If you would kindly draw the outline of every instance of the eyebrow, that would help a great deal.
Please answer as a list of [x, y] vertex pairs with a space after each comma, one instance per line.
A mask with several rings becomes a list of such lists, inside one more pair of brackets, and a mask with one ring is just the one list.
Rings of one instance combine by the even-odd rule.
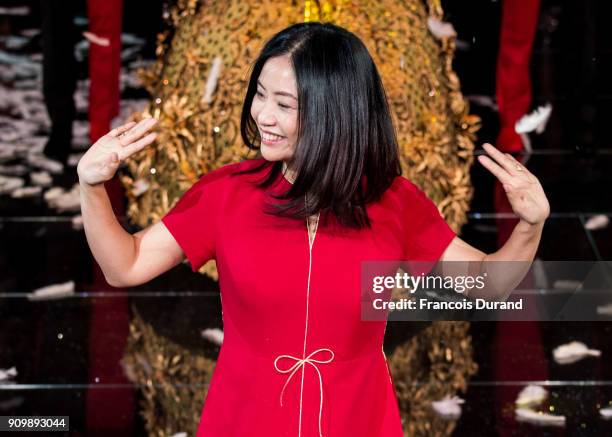
[[[297, 98], [291, 94], [286, 92], [280, 91], [278, 91], [273, 94], [277, 95], [286, 96], [294, 99], [297, 100]], [[258, 79], [257, 83], [265, 90], [267, 90], [266, 89], [260, 81]]]

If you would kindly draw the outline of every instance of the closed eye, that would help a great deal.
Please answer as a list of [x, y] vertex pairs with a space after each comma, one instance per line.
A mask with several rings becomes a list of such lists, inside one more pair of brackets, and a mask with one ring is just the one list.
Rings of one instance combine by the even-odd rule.
[[[278, 106], [284, 109], [290, 109], [291, 107], [287, 105], [278, 103], [280, 104]], [[259, 97], [263, 97], [263, 93], [259, 92], [261, 91], [256, 91], [256, 95]]]

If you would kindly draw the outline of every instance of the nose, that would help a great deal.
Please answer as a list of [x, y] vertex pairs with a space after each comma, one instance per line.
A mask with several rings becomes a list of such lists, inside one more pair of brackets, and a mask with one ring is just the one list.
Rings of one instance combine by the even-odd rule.
[[257, 115], [257, 122], [259, 125], [272, 126], [276, 124], [276, 120], [274, 115], [267, 102], [261, 106], [261, 109]]

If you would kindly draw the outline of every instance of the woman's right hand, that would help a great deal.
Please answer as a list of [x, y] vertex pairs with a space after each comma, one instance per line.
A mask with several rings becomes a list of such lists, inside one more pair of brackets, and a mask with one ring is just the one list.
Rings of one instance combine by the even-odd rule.
[[112, 179], [122, 161], [152, 143], [156, 137], [157, 133], [150, 133], [143, 137], [157, 122], [156, 118], [147, 118], [137, 123], [130, 122], [112, 130], [92, 145], [79, 161], [77, 171], [80, 182], [93, 186]]

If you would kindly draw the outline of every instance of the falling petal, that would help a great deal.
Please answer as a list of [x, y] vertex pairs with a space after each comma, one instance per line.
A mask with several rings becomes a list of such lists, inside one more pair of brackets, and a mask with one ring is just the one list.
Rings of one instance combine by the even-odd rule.
[[21, 178], [0, 176], [0, 194], [10, 193], [24, 185], [24, 180]]
[[217, 345], [221, 346], [223, 342], [224, 335], [223, 331], [217, 328], [210, 328], [203, 330], [201, 333], [202, 337]]
[[16, 164], [18, 165], [7, 165], [9, 166], [0, 165], [0, 175], [11, 176], [22, 176], [28, 173], [28, 167], [25, 166], [20, 164]]
[[50, 208], [54, 209], [60, 212], [68, 211], [72, 212], [76, 212], [80, 211], [80, 190], [79, 185], [77, 182], [71, 190], [66, 192], [60, 187], [55, 187], [45, 193], [44, 198]]
[[216, 87], [218, 79], [220, 74], [222, 62], [221, 57], [218, 56], [214, 59], [205, 87], [204, 95], [202, 99], [203, 103], [207, 103], [208, 104], [212, 102], [212, 96]]
[[461, 406], [465, 401], [457, 396], [451, 396], [447, 395], [439, 401], [432, 401], [431, 405], [435, 412], [441, 417], [448, 420], [454, 420], [460, 417], [462, 411]]
[[12, 379], [17, 376], [17, 371], [15, 367], [14, 366], [8, 369], [0, 369], [0, 383], [6, 382], [11, 379]]
[[42, 155], [32, 154], [28, 156], [27, 160], [29, 164], [35, 167], [43, 169], [53, 174], [60, 174], [64, 171], [64, 167], [62, 163], [45, 157]]
[[72, 167], [76, 167], [78, 164], [78, 163], [84, 154], [85, 153], [75, 153], [69, 155], [67, 161], [68, 166]]
[[38, 301], [47, 300], [58, 299], [74, 295], [75, 284], [74, 281], [69, 281], [62, 283], [49, 285], [35, 290], [27, 295], [27, 298], [31, 301]]
[[597, 357], [601, 355], [601, 351], [594, 349], [589, 349], [583, 342], [572, 341], [572, 342], [565, 344], [559, 346], [553, 350], [553, 356], [555, 361], [559, 364], [570, 364], [578, 361], [588, 356], [592, 356]]
[[81, 215], [77, 215], [73, 217], [72, 216], [71, 223], [72, 229], [77, 230], [82, 230], [84, 226], [83, 221], [83, 219]]
[[26, 16], [30, 14], [30, 7], [26, 6], [19, 6], [17, 7], [0, 7], [0, 15], [25, 16]]
[[591, 217], [586, 221], [585, 225], [585, 229], [590, 230], [595, 230], [602, 229], [607, 227], [609, 223], [609, 219], [607, 215], [602, 214], [598, 214]]
[[531, 384], [523, 388], [519, 393], [515, 401], [516, 407], [525, 407], [529, 406], [538, 405], [542, 403], [548, 396], [548, 391], [543, 387], [536, 385]]
[[28, 187], [21, 187], [15, 190], [11, 193], [11, 197], [14, 198], [19, 198], [34, 197], [42, 193], [42, 187], [38, 186], [30, 186]]
[[561, 415], [555, 415], [544, 412], [535, 411], [527, 408], [517, 408], [515, 411], [515, 416], [517, 421], [525, 422], [540, 426], [564, 426], [566, 421], [565, 416]]
[[528, 133], [535, 131], [539, 134], [543, 132], [550, 117], [552, 110], [552, 104], [548, 104], [539, 107], [529, 114], [524, 116], [515, 123], [515, 131], [520, 134]]
[[456, 37], [456, 32], [452, 24], [447, 22], [442, 21], [432, 17], [427, 18], [427, 24], [430, 31], [437, 39], [440, 39], [452, 37]]
[[141, 195], [147, 191], [149, 189], [150, 185], [146, 180], [142, 179], [138, 179], [134, 182], [132, 190], [132, 194], [137, 197]]
[[51, 186], [53, 181], [51, 175], [46, 171], [42, 171], [38, 172], [32, 172], [30, 175], [31, 184], [41, 187], [46, 187]]
[[110, 46], [110, 41], [108, 38], [104, 38], [97, 35], [93, 33], [87, 31], [82, 33], [83, 36], [90, 42], [97, 45], [106, 47]]
[[598, 315], [601, 315], [612, 316], [612, 303], [607, 303], [609, 304], [602, 305], [598, 305], [596, 310]]

